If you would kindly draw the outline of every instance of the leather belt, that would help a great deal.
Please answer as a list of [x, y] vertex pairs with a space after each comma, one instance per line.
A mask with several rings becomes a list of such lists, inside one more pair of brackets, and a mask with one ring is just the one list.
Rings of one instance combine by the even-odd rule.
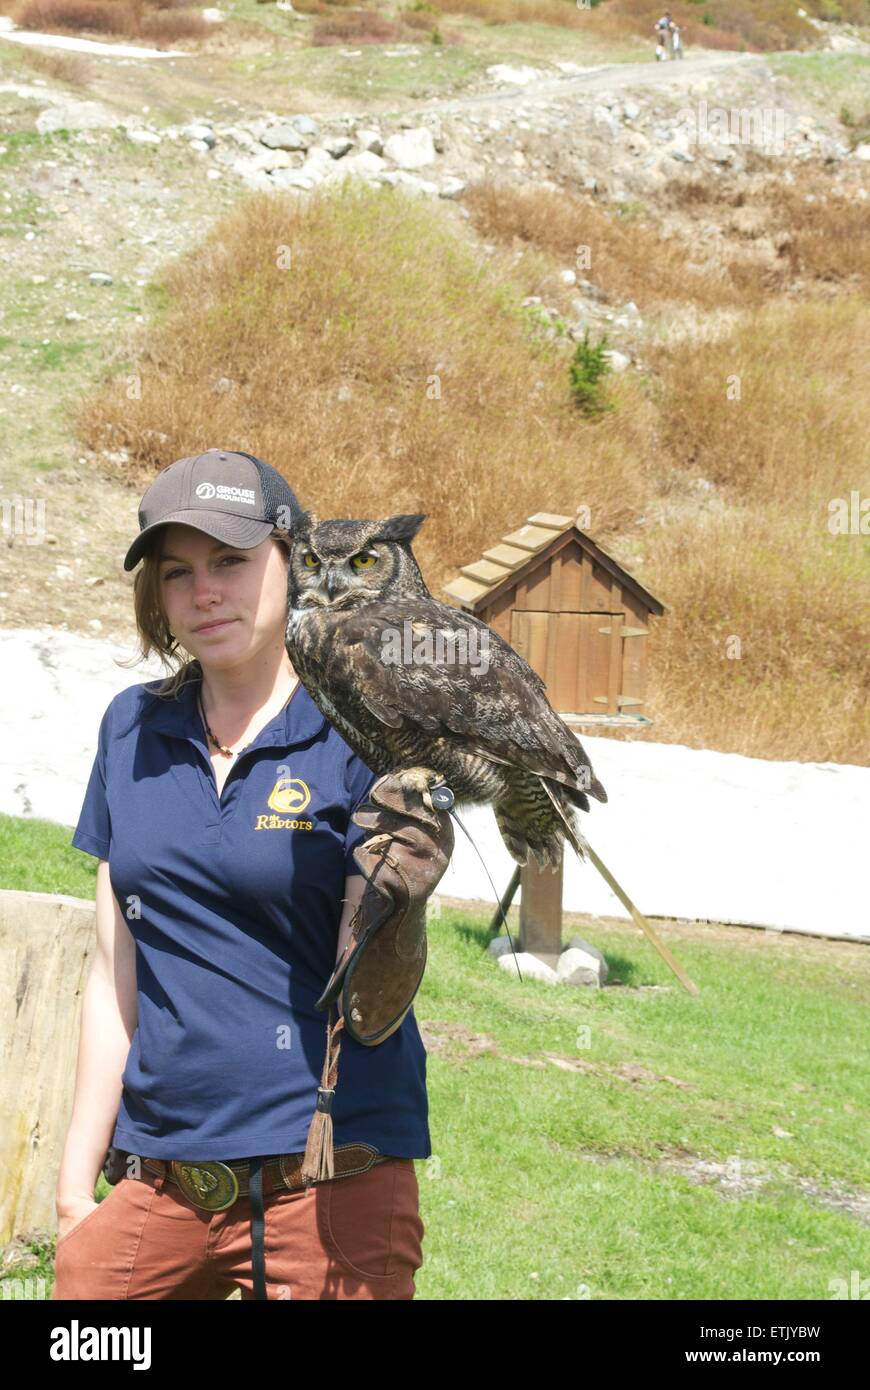
[[[140, 1156], [142, 1166], [150, 1172], [177, 1186], [191, 1203], [204, 1210], [216, 1212], [228, 1209], [238, 1198], [250, 1196], [251, 1161], [245, 1158], [230, 1162], [165, 1160]], [[306, 1183], [301, 1176], [304, 1152], [264, 1157], [261, 1161], [262, 1195], [278, 1190], [297, 1191], [316, 1183]], [[388, 1161], [391, 1156], [382, 1154], [367, 1143], [339, 1145], [335, 1148], [334, 1178], [321, 1181], [334, 1181], [365, 1172], [376, 1164]]]
[[[302, 1172], [304, 1152], [242, 1159], [228, 1162], [166, 1160], [131, 1154], [127, 1151], [111, 1150], [104, 1172], [117, 1174], [113, 1180], [118, 1181], [123, 1174], [117, 1165], [131, 1156], [139, 1156], [143, 1169], [177, 1186], [192, 1204], [206, 1211], [215, 1212], [226, 1210], [240, 1197], [249, 1197], [251, 1206], [252, 1276], [255, 1300], [268, 1300], [264, 1245], [265, 1219], [264, 1196], [281, 1189], [294, 1191], [365, 1172], [374, 1165], [390, 1161], [394, 1156], [379, 1153], [373, 1146], [360, 1142], [337, 1146], [334, 1151], [334, 1177], [303, 1181]], [[141, 1181], [147, 1181], [141, 1172], [136, 1175]]]

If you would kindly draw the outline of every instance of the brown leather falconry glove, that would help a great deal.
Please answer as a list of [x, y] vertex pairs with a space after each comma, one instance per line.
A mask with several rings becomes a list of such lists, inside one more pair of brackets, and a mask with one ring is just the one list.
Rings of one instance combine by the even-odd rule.
[[[370, 789], [369, 800], [352, 813], [352, 822], [372, 832], [354, 851], [354, 858], [368, 881], [352, 921], [349, 941], [316, 1007], [328, 1010], [326, 1058], [302, 1168], [303, 1178], [317, 1182], [334, 1176], [331, 1108], [336, 1086], [341, 1030], [362, 1045], [375, 1046], [393, 1035], [407, 1015], [422, 979], [426, 962], [426, 903], [447, 868], [455, 843], [449, 811], [429, 809], [423, 791], [444, 781], [439, 775], [425, 769], [382, 776]], [[332, 1004], [338, 999], [342, 1015], [334, 1027], [331, 1023]]]

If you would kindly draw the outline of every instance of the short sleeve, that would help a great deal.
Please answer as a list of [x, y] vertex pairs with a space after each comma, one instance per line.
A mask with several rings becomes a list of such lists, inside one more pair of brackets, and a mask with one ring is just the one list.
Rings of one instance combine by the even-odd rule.
[[111, 733], [111, 704], [104, 714], [99, 728], [97, 752], [92, 767], [80, 816], [71, 841], [72, 846], [103, 860], [108, 860], [111, 836], [111, 829], [106, 786], [107, 756]]
[[353, 856], [353, 851], [367, 836], [368, 832], [362, 827], [355, 825], [350, 819], [351, 814], [366, 798], [369, 790], [377, 779], [377, 775], [355, 754], [351, 752], [345, 770], [345, 781], [348, 793], [348, 826], [345, 839], [345, 876], [361, 875], [361, 871]]

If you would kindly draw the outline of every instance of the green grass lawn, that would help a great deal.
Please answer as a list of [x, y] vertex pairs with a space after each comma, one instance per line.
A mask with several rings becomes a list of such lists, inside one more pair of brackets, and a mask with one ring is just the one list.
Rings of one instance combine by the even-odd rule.
[[[830, 1282], [869, 1267], [866, 1040], [870, 955], [859, 945], [717, 926], [662, 924], [660, 930], [701, 991], [697, 1000], [684, 992], [633, 925], [565, 917], [564, 940], [579, 931], [605, 953], [614, 983], [600, 991], [555, 987], [503, 974], [485, 954], [491, 908], [436, 901], [429, 927], [430, 963], [414, 1009], [427, 1046], [432, 1157], [417, 1164], [426, 1237], [416, 1296], [427, 1299], [828, 1299]], [[92, 896], [97, 861], [69, 847], [69, 828], [0, 816], [0, 886]], [[6, 1273], [52, 1278], [53, 1240], [33, 1240], [27, 1262]], [[837, 1206], [857, 1194], [866, 1198], [862, 1216]]]

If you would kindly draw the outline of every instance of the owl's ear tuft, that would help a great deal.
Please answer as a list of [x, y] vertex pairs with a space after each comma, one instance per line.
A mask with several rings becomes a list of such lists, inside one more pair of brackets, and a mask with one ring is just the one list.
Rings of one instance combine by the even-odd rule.
[[319, 524], [316, 514], [312, 511], [301, 511], [294, 519], [292, 533], [294, 540], [303, 536], [309, 537]]
[[410, 542], [417, 533], [423, 523], [427, 518], [427, 514], [402, 514], [383, 520], [380, 524], [377, 532], [373, 539], [395, 542]]

